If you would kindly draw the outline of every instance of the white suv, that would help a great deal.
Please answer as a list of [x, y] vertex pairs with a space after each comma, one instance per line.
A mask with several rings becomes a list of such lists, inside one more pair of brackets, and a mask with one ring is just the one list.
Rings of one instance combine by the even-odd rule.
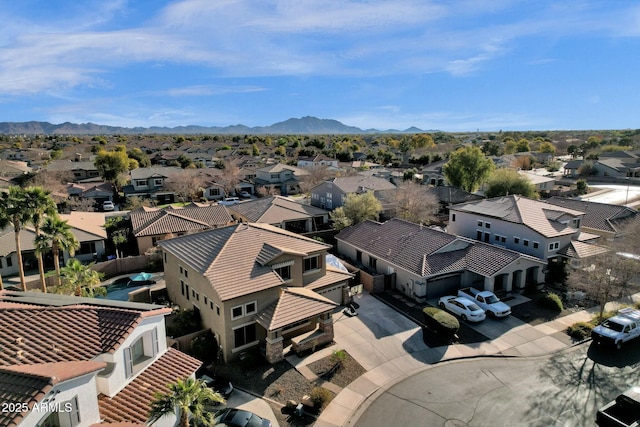
[[228, 197], [218, 203], [221, 205], [229, 206], [234, 205], [240, 203], [240, 199], [237, 197]]
[[111, 201], [108, 200], [103, 202], [102, 207], [103, 211], [114, 211], [115, 209], [114, 203]]

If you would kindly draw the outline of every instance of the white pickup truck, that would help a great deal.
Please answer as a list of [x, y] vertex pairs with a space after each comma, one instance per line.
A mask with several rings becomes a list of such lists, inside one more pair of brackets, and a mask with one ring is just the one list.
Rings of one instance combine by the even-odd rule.
[[501, 317], [505, 317], [511, 314], [511, 308], [503, 302], [491, 291], [481, 291], [471, 287], [463, 288], [458, 291], [458, 296], [467, 298], [472, 300], [484, 310], [488, 316], [496, 318]]
[[596, 344], [610, 344], [615, 346], [618, 350], [622, 348], [623, 344], [628, 342], [636, 338], [640, 337], [640, 310], [629, 308], [625, 308], [618, 311], [618, 314], [606, 320], [601, 324], [594, 328], [591, 335], [593, 340]]

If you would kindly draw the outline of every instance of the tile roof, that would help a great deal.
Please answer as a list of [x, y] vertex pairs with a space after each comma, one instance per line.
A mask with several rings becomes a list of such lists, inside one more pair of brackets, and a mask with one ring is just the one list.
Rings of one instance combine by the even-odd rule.
[[540, 262], [540, 260], [514, 251], [436, 230], [398, 219], [392, 219], [384, 223], [368, 221], [343, 229], [335, 238], [341, 240], [422, 277], [429, 277], [467, 270], [486, 276], [492, 276], [519, 258], [524, 258]]
[[183, 169], [173, 166], [167, 166], [165, 167], [160, 167], [138, 168], [134, 169], [130, 171], [130, 175], [132, 180], [141, 179], [147, 179], [153, 177], [171, 177], [178, 176], [185, 173]]
[[[158, 242], [162, 249], [174, 255], [186, 264], [208, 278], [214, 290], [223, 301], [281, 285], [283, 281], [270, 267], [260, 264], [279, 251], [306, 254], [317, 253], [328, 250], [331, 246], [278, 228], [267, 224], [244, 223], [165, 240]], [[265, 244], [269, 245], [267, 250]]]
[[397, 188], [395, 185], [385, 179], [377, 177], [355, 175], [357, 176], [343, 177], [337, 177], [320, 184], [318, 185], [327, 185], [324, 183], [331, 183], [342, 191], [347, 194], [361, 192], [369, 190], [375, 191], [384, 190], [392, 190]]
[[352, 279], [355, 276], [352, 274], [347, 272], [327, 266], [325, 275], [305, 285], [305, 289], [315, 290]]
[[264, 167], [256, 170], [258, 171], [268, 173], [279, 173], [283, 171], [288, 170], [292, 171], [296, 176], [309, 175], [308, 171], [298, 167], [284, 164], [280, 163], [275, 163], [275, 164]]
[[171, 207], [164, 209], [131, 211], [130, 216], [133, 230], [133, 234], [137, 237], [192, 231], [197, 230], [205, 230], [214, 227], [227, 225], [233, 221], [225, 206], [217, 205], [210, 205], [206, 206], [193, 206], [182, 208]]
[[624, 206], [571, 199], [559, 197], [552, 197], [547, 200], [547, 203], [581, 211], [585, 213], [582, 222], [583, 227], [615, 233], [621, 232], [624, 227], [628, 225], [629, 221], [636, 221], [640, 220], [640, 214], [634, 209]]
[[[70, 305], [54, 305], [70, 298], [52, 299], [52, 305], [48, 305], [45, 298], [30, 299], [28, 294], [23, 302], [19, 299], [22, 295], [31, 293], [0, 291], [0, 366], [7, 366], [17, 364], [30, 364], [90, 360], [101, 354], [115, 351], [145, 316], [153, 315], [165, 315], [170, 310], [164, 309], [152, 309], [146, 312], [130, 308], [85, 305], [77, 302]], [[155, 308], [159, 306], [145, 305], [151, 308]], [[34, 329], [29, 325], [39, 325]]]
[[522, 224], [530, 228], [548, 238], [576, 233], [576, 229], [559, 222], [567, 216], [576, 217], [583, 216], [583, 212], [565, 207], [557, 206], [515, 195], [506, 196], [449, 206], [450, 210], [476, 214], [491, 218], [495, 218], [514, 223]]
[[170, 347], [161, 357], [143, 371], [121, 391], [113, 397], [99, 395], [98, 402], [101, 416], [105, 423], [116, 423], [129, 422], [146, 424], [150, 407], [156, 393], [166, 393], [168, 389], [167, 385], [179, 379], [183, 379], [191, 375], [201, 366], [202, 362]]
[[276, 330], [288, 325], [335, 309], [338, 304], [322, 296], [311, 290], [291, 287], [282, 289], [279, 299], [256, 316], [256, 321], [262, 326], [269, 331]]
[[232, 213], [236, 213], [244, 217], [250, 222], [258, 222], [272, 224], [281, 223], [282, 221], [306, 219], [328, 214], [329, 211], [308, 205], [301, 204], [281, 196], [274, 196], [272, 197], [264, 198], [253, 200], [230, 206], [228, 208]]
[[569, 244], [559, 250], [558, 253], [559, 255], [563, 255], [570, 258], [575, 258], [580, 259], [587, 258], [591, 256], [599, 255], [610, 251], [604, 247], [583, 242], [579, 241], [571, 241]]

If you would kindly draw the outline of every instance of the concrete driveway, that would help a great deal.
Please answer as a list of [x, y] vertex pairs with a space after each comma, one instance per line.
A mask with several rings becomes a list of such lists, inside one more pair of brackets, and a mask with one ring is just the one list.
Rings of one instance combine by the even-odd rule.
[[227, 401], [226, 405], [221, 405], [220, 408], [229, 407], [246, 410], [254, 413], [259, 416], [270, 420], [273, 427], [279, 427], [279, 424], [269, 404], [261, 398], [237, 389], [235, 389], [233, 393]]

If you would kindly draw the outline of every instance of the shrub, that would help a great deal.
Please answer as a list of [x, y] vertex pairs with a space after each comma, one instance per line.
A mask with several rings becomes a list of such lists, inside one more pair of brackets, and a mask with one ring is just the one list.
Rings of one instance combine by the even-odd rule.
[[573, 338], [577, 340], [583, 340], [589, 337], [594, 326], [591, 322], [578, 322], [571, 325], [567, 328], [567, 334]]
[[311, 392], [310, 397], [313, 403], [316, 410], [320, 410], [328, 404], [332, 398], [332, 393], [328, 389], [321, 387], [314, 387]]
[[433, 307], [426, 307], [423, 311], [425, 323], [436, 331], [436, 332], [451, 335], [455, 334], [458, 330], [460, 326], [459, 322], [455, 317], [441, 309]]
[[337, 350], [332, 354], [331, 359], [334, 364], [338, 364], [341, 366], [343, 365], [345, 360], [347, 356], [347, 352], [344, 350]]
[[563, 304], [560, 298], [557, 294], [553, 293], [547, 293], [543, 298], [539, 300], [539, 304], [549, 309], [560, 312], [564, 309]]

